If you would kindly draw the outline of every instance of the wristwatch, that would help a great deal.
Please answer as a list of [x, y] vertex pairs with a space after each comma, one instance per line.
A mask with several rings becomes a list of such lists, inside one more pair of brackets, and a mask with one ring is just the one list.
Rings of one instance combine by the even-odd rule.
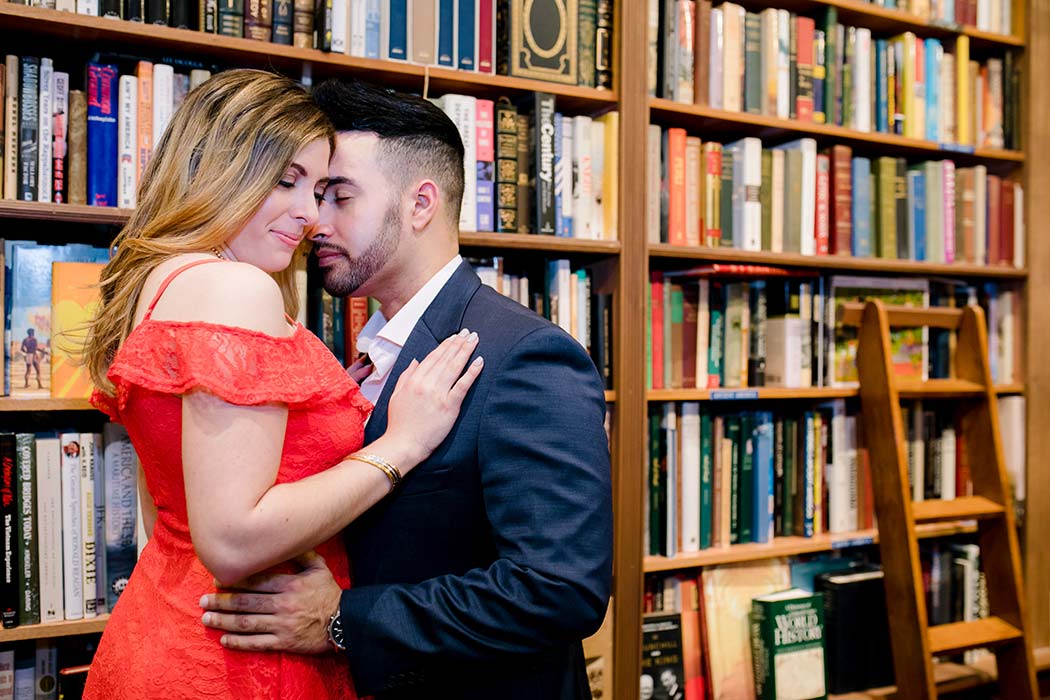
[[345, 653], [347, 650], [345, 642], [341, 616], [341, 610], [338, 608], [331, 616], [327, 627], [328, 639], [335, 651]]

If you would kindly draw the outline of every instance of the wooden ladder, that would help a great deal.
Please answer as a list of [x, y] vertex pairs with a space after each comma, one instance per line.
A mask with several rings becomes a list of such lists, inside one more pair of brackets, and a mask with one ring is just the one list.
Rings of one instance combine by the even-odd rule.
[[[1020, 558], [1012, 504], [1002, 453], [997, 402], [990, 371], [985, 317], [981, 307], [947, 308], [887, 307], [877, 300], [840, 305], [837, 318], [845, 326], [859, 326], [858, 368], [863, 430], [869, 452], [898, 698], [902, 700], [932, 700], [937, 697], [932, 657], [988, 646], [996, 656], [1001, 700], [1038, 700], [1031, 641], [1026, 633]], [[916, 524], [976, 519], [981, 566], [988, 586], [989, 618], [929, 627], [916, 532]], [[947, 500], [912, 501], [900, 398], [955, 399], [959, 404], [961, 431], [972, 478], [973, 495]], [[889, 328], [930, 327], [958, 332], [953, 362], [955, 378], [924, 381], [897, 379], [893, 369]]]

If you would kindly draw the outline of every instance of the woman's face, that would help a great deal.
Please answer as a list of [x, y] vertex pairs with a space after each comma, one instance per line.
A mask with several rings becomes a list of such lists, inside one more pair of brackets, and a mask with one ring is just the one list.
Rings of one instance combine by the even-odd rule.
[[227, 249], [237, 261], [253, 264], [267, 272], [277, 272], [289, 266], [294, 252], [303, 239], [307, 228], [316, 224], [318, 217], [318, 202], [324, 191], [328, 176], [329, 144], [326, 139], [318, 139], [305, 146], [295, 157], [272, 191], [240, 232], [226, 242]]

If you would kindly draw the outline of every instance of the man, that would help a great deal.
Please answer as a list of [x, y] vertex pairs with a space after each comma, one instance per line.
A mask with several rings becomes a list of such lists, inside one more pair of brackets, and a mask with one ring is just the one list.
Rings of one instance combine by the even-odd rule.
[[26, 365], [24, 388], [29, 388], [29, 382], [31, 370], [35, 369], [38, 388], [42, 388], [41, 377], [40, 360], [39, 355], [40, 349], [38, 341], [35, 336], [35, 328], [27, 328], [27, 335], [22, 341], [20, 349], [24, 356]]
[[684, 692], [680, 686], [677, 675], [674, 670], [669, 668], [663, 670], [660, 675], [660, 681], [665, 697], [669, 700], [683, 700], [684, 696]]
[[370, 295], [383, 305], [362, 331], [358, 348], [367, 352], [373, 369], [361, 389], [376, 407], [367, 427], [366, 443], [384, 433], [388, 398], [402, 370], [462, 327], [478, 332], [485, 369], [465, 401], [453, 434], [386, 499], [348, 529], [346, 539], [353, 568], [353, 589], [339, 592], [325, 567], [307, 555], [299, 576], [256, 577], [243, 587], [262, 592], [205, 596], [205, 624], [228, 631], [224, 643], [231, 648], [324, 652], [332, 644], [345, 648], [358, 693], [383, 698], [572, 699], [590, 697], [580, 641], [599, 627], [607, 605], [611, 578], [611, 501], [609, 453], [603, 425], [605, 406], [601, 380], [585, 351], [563, 331], [485, 286], [458, 254], [458, 219], [463, 190], [463, 143], [447, 115], [425, 100], [355, 84], [327, 82], [314, 95], [336, 125], [338, 136], [319, 226], [313, 238], [326, 289], [335, 295]]

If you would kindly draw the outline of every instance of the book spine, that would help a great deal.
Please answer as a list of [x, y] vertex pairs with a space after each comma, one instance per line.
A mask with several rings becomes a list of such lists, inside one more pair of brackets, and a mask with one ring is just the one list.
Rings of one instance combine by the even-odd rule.
[[815, 230], [815, 255], [828, 255], [830, 251], [830, 167], [830, 160], [827, 154], [817, 154], [816, 185]]
[[597, 0], [596, 26], [595, 59], [596, 72], [594, 83], [595, 87], [599, 89], [611, 90], [613, 86], [613, 63], [612, 59], [613, 49], [613, 0]]
[[579, 55], [577, 84], [584, 87], [595, 87], [596, 75], [597, 9], [597, 0], [579, 0], [578, 9], [579, 18], [578, 27], [578, 47]]
[[[348, 51], [349, 55], [357, 57], [365, 57], [366, 4], [364, 0], [349, 0], [349, 38]], [[276, 7], [277, 0], [275, 0], [275, 38], [276, 36]], [[289, 4], [289, 21], [291, 16], [290, 11], [290, 0], [283, 0]], [[290, 44], [290, 26], [289, 29], [289, 40]]]
[[40, 592], [38, 565], [38, 537], [36, 507], [37, 497], [35, 451], [35, 439], [33, 434], [17, 434], [16, 439], [17, 461], [17, 512], [20, 519], [20, 533], [18, 565], [18, 585], [20, 596], [19, 625], [37, 624], [41, 621]]
[[107, 424], [104, 428], [105, 510], [106, 514], [105, 529], [106, 577], [107, 602], [110, 610], [114, 608], [129, 579], [137, 558], [136, 534], [137, 506], [137, 459], [126, 430], [116, 424]]
[[533, 134], [532, 145], [532, 155], [534, 162], [536, 217], [536, 234], [555, 235], [554, 208], [554, 175], [553, 170], [554, 148], [554, 125], [555, 99], [553, 95], [545, 93], [535, 93], [535, 107], [533, 115], [534, 122], [530, 127], [530, 134]]
[[56, 622], [64, 620], [62, 550], [62, 520], [63, 514], [61, 493], [62, 481], [60, 444], [57, 437], [40, 437], [36, 443], [36, 483], [37, 495], [36, 504], [40, 599], [40, 612], [41, 622]]
[[518, 154], [517, 111], [509, 101], [500, 99], [495, 108], [496, 138], [496, 204], [497, 208], [496, 225], [497, 232], [517, 232], [517, 186]]
[[814, 98], [813, 87], [814, 47], [813, 39], [815, 28], [814, 22], [811, 18], [803, 17], [797, 17], [797, 89], [795, 105], [796, 118], [805, 122], [813, 121], [813, 102]]
[[272, 0], [246, 0], [244, 20], [244, 38], [260, 41], [272, 41]]
[[153, 65], [153, 86], [152, 97], [153, 103], [152, 126], [152, 143], [155, 149], [159, 145], [173, 112], [174, 100], [174, 70], [172, 66], [166, 64], [158, 63]]
[[53, 169], [52, 152], [53, 143], [52, 128], [54, 77], [53, 64], [51, 59], [45, 57], [40, 60], [38, 118], [39, 122], [38, 127], [37, 201], [50, 202], [52, 198], [53, 181], [52, 176]]
[[19, 124], [18, 135], [20, 146], [18, 160], [19, 167], [18, 176], [18, 199], [25, 201], [35, 201], [37, 197], [38, 153], [38, 139], [39, 75], [40, 63], [38, 58], [23, 56], [19, 58], [20, 63], [21, 79], [19, 83]]
[[[457, 0], [438, 0], [437, 33], [437, 66], [455, 67], [456, 63], [456, 4]], [[504, 25], [505, 21], [500, 20], [500, 25]]]
[[[292, 0], [272, 0], [272, 7], [271, 11], [272, 21], [272, 43], [291, 46], [293, 42], [292, 36], [293, 32], [293, 5]], [[360, 54], [354, 54], [363, 56], [363, 52]]]
[[531, 207], [532, 199], [531, 195], [532, 185], [530, 181], [530, 151], [529, 147], [530, 121], [528, 114], [517, 114], [517, 140], [518, 146], [517, 171], [518, 175], [517, 184], [517, 229], [519, 233], [531, 233], [533, 229]]
[[475, 52], [476, 8], [475, 0], [457, 0], [457, 21], [456, 36], [457, 42], [456, 67], [461, 70], [472, 71], [477, 69]]
[[[218, 24], [217, 33], [222, 36], [240, 38], [244, 37], [244, 29], [245, 11], [244, 0], [219, 0], [217, 15]], [[312, 30], [312, 10], [309, 23]]]
[[107, 600], [107, 562], [105, 542], [106, 529], [104, 448], [103, 437], [102, 433], [93, 433], [94, 482], [93, 493], [94, 498], [93, 509], [95, 539], [96, 567], [95, 587], [93, 591], [85, 591], [86, 596], [95, 595], [95, 606], [97, 614], [102, 615], [109, 611]]
[[143, 0], [124, 0], [122, 11], [123, 19], [130, 21], [142, 22], [144, 20], [145, 12]]
[[85, 92], [80, 90], [70, 90], [69, 95], [69, 140], [68, 163], [68, 201], [73, 204], [87, 204], [87, 98]]
[[444, 109], [459, 131], [464, 147], [464, 188], [463, 199], [460, 215], [460, 231], [477, 231], [477, 162], [476, 101], [474, 97], [459, 95], [447, 95], [444, 99]]
[[89, 157], [87, 167], [89, 203], [93, 206], [116, 206], [117, 152], [117, 87], [118, 74], [116, 65], [90, 63], [88, 67], [87, 144]]
[[593, 120], [586, 116], [578, 116], [572, 119], [573, 134], [572, 139], [573, 152], [570, 156], [572, 206], [573, 219], [572, 224], [572, 236], [579, 238], [595, 238], [592, 213], [594, 202], [594, 161], [595, 145], [593, 141]]
[[19, 176], [20, 138], [19, 124], [20, 106], [19, 102], [20, 92], [19, 88], [20, 62], [17, 56], [7, 55], [5, 61], [4, 128], [4, 149], [5, 155], [3, 179], [3, 199], [19, 199]]
[[477, 213], [476, 228], [481, 231], [495, 231], [494, 217], [495, 193], [494, 168], [495, 162], [495, 141], [494, 104], [492, 100], [476, 99], [476, 131]]
[[764, 86], [762, 82], [761, 23], [759, 15], [755, 13], [749, 12], [745, 14], [744, 37], [744, 111], [753, 114], [762, 114]]
[[52, 200], [56, 203], [63, 203], [67, 201], [67, 187], [66, 174], [68, 143], [69, 115], [69, 77], [67, 73], [56, 71], [54, 75], [52, 130]]
[[119, 91], [118, 160], [119, 164], [118, 181], [118, 206], [124, 208], [134, 208], [136, 204], [136, 189], [138, 170], [136, 162], [137, 140], [137, 78], [132, 75], [120, 76]]
[[495, 22], [496, 14], [494, 4], [495, 0], [478, 0], [477, 10], [477, 26], [476, 37], [477, 43], [476, 54], [478, 71], [482, 73], [494, 74], [496, 62], [496, 26]]
[[[166, 26], [169, 22], [169, 15], [170, 5], [168, 0], [144, 0], [145, 16], [145, 23], [150, 24]], [[82, 0], [78, 0], [78, 5]]]
[[80, 458], [81, 522], [82, 544], [81, 555], [83, 564], [82, 575], [84, 606], [83, 610], [84, 618], [91, 618], [97, 616], [97, 559], [94, 506], [95, 500], [94, 492], [95, 484], [95, 452], [94, 435], [90, 433], [80, 433]]
[[390, 0], [389, 7], [389, 15], [388, 44], [387, 49], [389, 60], [408, 60], [408, 5], [407, 0]]
[[154, 143], [153, 136], [153, 107], [154, 67], [152, 63], [147, 61], [139, 61], [136, 69], [137, 81], [136, 101], [137, 105], [136, 116], [136, 182], [142, 181], [148, 163], [152, 156]]
[[851, 255], [852, 224], [851, 213], [852, 196], [851, 185], [851, 170], [852, 152], [849, 146], [836, 145], [831, 148], [831, 184], [833, 191], [830, 210], [831, 220], [831, 231], [830, 250], [832, 254]]
[[17, 486], [17, 451], [15, 434], [3, 433], [0, 436], [0, 525], [3, 537], [3, 573], [0, 577], [0, 618], [3, 628], [13, 628], [19, 625], [19, 612], [21, 608], [18, 583], [18, 561], [19, 519], [16, 500]]
[[82, 500], [80, 442], [80, 436], [76, 433], [64, 433], [60, 435], [62, 482], [62, 514], [64, 602], [65, 618], [69, 620], [83, 619], [85, 610], [83, 544], [82, 516], [81, 512]]
[[330, 50], [334, 53], [345, 54], [349, 54], [349, 9], [348, 4], [350, 0], [331, 0], [331, 46]]
[[[172, 27], [196, 31], [199, 26], [199, 12], [194, 12], [196, 4], [193, 0], [170, 0], [170, 8], [169, 23]], [[264, 0], [268, 6], [269, 0]]]

